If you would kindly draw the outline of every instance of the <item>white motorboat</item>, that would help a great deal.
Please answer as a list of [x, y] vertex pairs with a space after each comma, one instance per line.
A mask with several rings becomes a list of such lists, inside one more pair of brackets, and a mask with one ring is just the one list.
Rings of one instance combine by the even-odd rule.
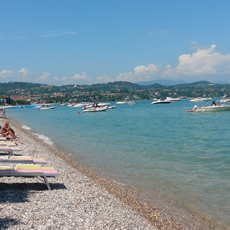
[[98, 106], [109, 106], [111, 104], [109, 103], [98, 103]]
[[200, 102], [205, 101], [209, 101], [213, 98], [211, 98], [198, 97], [193, 99], [189, 100], [192, 102]]
[[137, 104], [133, 101], [128, 101], [127, 103], [128, 105], [132, 105]]
[[82, 103], [77, 103], [72, 106], [73, 107], [82, 107], [86, 104]]
[[166, 97], [166, 100], [171, 101], [181, 101], [181, 98], [177, 97], [177, 98], [170, 97]]
[[114, 109], [115, 107], [115, 105], [110, 105], [112, 106], [108, 106], [108, 109]]
[[168, 100], [163, 100], [159, 99], [159, 100], [154, 101], [150, 104], [167, 104], [172, 102]]
[[40, 105], [39, 110], [44, 110], [55, 109], [55, 106], [47, 104], [42, 104], [44, 105]]
[[116, 104], [127, 104], [129, 102], [125, 101], [120, 101], [116, 102]]
[[103, 106], [105, 107], [94, 107], [83, 109], [83, 112], [97, 112], [106, 111], [107, 110], [107, 106]]
[[226, 94], [222, 99], [219, 100], [219, 102], [229, 102], [230, 100], [227, 96]]
[[226, 111], [230, 111], [230, 105], [226, 105], [222, 104], [224, 105], [216, 105], [208, 106], [198, 107], [196, 104], [194, 107], [191, 111], [186, 111], [189, 112], [215, 112]]

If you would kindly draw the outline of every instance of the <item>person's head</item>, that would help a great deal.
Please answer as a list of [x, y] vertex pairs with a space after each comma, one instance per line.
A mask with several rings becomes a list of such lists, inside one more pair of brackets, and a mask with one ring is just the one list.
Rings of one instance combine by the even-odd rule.
[[9, 122], [7, 120], [4, 125], [4, 127], [9, 127]]

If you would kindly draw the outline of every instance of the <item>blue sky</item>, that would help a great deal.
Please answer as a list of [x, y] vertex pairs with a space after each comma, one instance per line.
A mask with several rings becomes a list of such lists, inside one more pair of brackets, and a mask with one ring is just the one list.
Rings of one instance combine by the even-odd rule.
[[206, 80], [213, 82], [230, 83], [230, 16], [229, 12], [230, 6], [230, 1], [226, 0], [219, 1], [209, 0], [129, 0], [43, 0], [36, 1], [24, 0], [0, 0], [0, 82], [21, 81], [43, 83], [56, 85], [106, 83], [120, 80], [134, 82], [150, 81], [157, 79], [183, 80], [187, 82]]

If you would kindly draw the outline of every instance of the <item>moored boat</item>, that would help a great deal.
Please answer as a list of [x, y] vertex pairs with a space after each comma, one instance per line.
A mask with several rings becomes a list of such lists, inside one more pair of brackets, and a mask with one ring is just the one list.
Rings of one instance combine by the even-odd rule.
[[209, 101], [213, 98], [211, 98], [198, 97], [193, 99], [189, 100], [192, 102], [198, 102], [205, 101]]
[[116, 104], [127, 104], [127, 101], [117, 101]]
[[230, 105], [226, 105], [222, 104], [224, 105], [216, 105], [208, 106], [198, 107], [196, 104], [194, 107], [191, 111], [186, 111], [189, 112], [215, 112], [226, 111], [230, 111]]
[[[44, 104], [40, 106], [39, 109], [40, 110], [44, 110], [55, 109], [55, 106], [53, 106], [48, 104]], [[36, 107], [35, 106], [35, 108], [36, 108]]]
[[166, 100], [171, 101], [181, 101], [181, 98], [177, 97], [178, 98], [168, 97], [167, 96]]
[[94, 107], [83, 109], [83, 112], [97, 112], [106, 111], [107, 110], [107, 106], [103, 107]]
[[163, 100], [159, 99], [159, 100], [154, 101], [150, 104], [168, 104], [172, 102], [168, 100]]

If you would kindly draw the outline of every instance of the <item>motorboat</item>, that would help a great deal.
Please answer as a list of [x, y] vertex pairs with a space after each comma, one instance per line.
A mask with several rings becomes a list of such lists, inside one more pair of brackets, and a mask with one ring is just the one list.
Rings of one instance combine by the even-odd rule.
[[106, 103], [100, 102], [102, 103], [98, 103], [98, 106], [109, 106], [110, 104], [111, 103]]
[[116, 102], [116, 104], [127, 104], [129, 102], [125, 101], [120, 101]]
[[219, 102], [229, 102], [230, 100], [227, 96], [228, 95], [224, 95], [222, 99], [219, 100]]
[[128, 105], [132, 105], [137, 104], [133, 101], [128, 101], [127, 103]]
[[211, 98], [198, 97], [193, 99], [189, 100], [192, 102], [200, 102], [205, 101], [209, 101], [213, 98]]
[[115, 107], [115, 105], [110, 105], [112, 106], [108, 106], [108, 109], [114, 109]]
[[77, 103], [72, 106], [73, 107], [81, 107], [85, 105], [84, 103]]
[[194, 107], [191, 111], [186, 111], [189, 112], [215, 112], [226, 111], [230, 111], [230, 105], [221, 104], [223, 105], [216, 104], [218, 105], [205, 106], [201, 107], [198, 107], [196, 104]]
[[[54, 106], [47, 104], [42, 104], [44, 105], [40, 105], [39, 110], [44, 110], [55, 109], [55, 106]], [[35, 108], [36, 108], [36, 107], [35, 106]]]
[[106, 106], [102, 107], [95, 107], [87, 108], [83, 109], [83, 112], [97, 112], [106, 111], [108, 107]]
[[159, 99], [159, 100], [154, 101], [150, 104], [167, 104], [172, 102], [168, 100], [163, 100]]
[[170, 97], [166, 97], [166, 100], [173, 101], [181, 101], [181, 98], [177, 97], [177, 98]]

